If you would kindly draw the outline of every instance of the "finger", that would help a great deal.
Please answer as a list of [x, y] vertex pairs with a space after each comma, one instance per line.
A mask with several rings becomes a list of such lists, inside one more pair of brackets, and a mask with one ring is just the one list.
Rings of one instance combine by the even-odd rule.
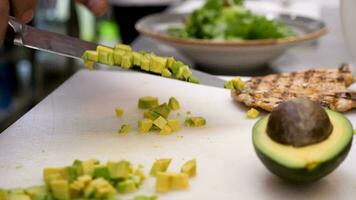
[[31, 21], [34, 15], [36, 6], [37, 0], [25, 0], [27, 1], [21, 0], [11, 0], [12, 2], [12, 9], [16, 18], [21, 21], [25, 23], [27, 23]]
[[86, 6], [89, 9], [97, 16], [101, 16], [105, 14], [107, 12], [108, 8], [108, 1], [106, 0], [77, 0], [77, 2], [79, 2]]
[[9, 5], [8, 0], [0, 0], [0, 16], [1, 14], [0, 21], [0, 48], [2, 45], [5, 37], [8, 21]]

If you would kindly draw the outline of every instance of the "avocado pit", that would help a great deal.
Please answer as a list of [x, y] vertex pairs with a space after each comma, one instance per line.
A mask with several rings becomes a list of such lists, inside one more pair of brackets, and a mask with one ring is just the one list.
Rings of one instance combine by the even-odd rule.
[[302, 147], [314, 144], [321, 142], [325, 140], [329, 137], [333, 130], [333, 126], [327, 114], [323, 108], [317, 103], [310, 100], [306, 98], [297, 98], [287, 102], [280, 103], [271, 113], [268, 122], [266, 131], [269, 137], [276, 142], [287, 145], [291, 145], [295, 147]]

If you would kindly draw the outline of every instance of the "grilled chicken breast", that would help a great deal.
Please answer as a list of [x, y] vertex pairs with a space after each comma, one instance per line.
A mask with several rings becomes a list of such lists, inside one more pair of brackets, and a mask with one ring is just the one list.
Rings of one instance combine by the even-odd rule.
[[297, 72], [275, 74], [262, 77], [255, 77], [246, 82], [245, 83], [245, 87], [243, 91], [232, 91], [232, 97], [237, 101], [243, 103], [247, 106], [261, 108], [267, 111], [271, 111], [281, 102], [290, 100], [297, 97], [305, 97], [318, 102], [322, 105], [336, 111], [343, 112], [356, 108], [356, 91], [349, 91], [347, 88], [355, 81], [347, 65], [344, 65], [337, 69], [315, 69]]

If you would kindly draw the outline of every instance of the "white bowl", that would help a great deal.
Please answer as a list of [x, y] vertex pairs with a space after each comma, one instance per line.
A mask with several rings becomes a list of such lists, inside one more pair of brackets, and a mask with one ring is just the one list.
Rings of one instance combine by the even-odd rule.
[[346, 42], [349, 47], [354, 59], [356, 59], [356, 12], [355, 14], [356, 6], [356, 1], [354, 0], [342, 0], [340, 8], [341, 8], [341, 13], [342, 21]]
[[289, 25], [295, 30], [296, 36], [280, 39], [247, 40], [243, 41], [222, 41], [195, 39], [183, 39], [168, 35], [166, 31], [168, 27], [180, 25], [189, 14], [185, 14], [164, 13], [162, 14], [155, 14], [147, 16], [138, 21], [135, 28], [142, 34], [176, 48], [183, 54], [194, 61], [200, 67], [212, 72], [227, 71], [236, 71], [249, 69], [261, 66], [277, 58], [289, 48], [310, 41], [314, 40], [324, 35], [327, 31], [324, 23], [320, 21], [306, 17], [288, 15], [286, 14], [268, 14], [268, 18], [273, 18]]

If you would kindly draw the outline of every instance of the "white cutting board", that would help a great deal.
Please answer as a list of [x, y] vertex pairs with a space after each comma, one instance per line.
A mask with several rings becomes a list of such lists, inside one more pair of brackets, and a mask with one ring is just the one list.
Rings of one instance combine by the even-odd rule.
[[[136, 164], [143, 163], [147, 172], [156, 158], [173, 158], [169, 171], [178, 171], [181, 164], [188, 159], [196, 158], [198, 163], [198, 176], [192, 180], [190, 190], [159, 195], [160, 199], [205, 199], [272, 199], [354, 199], [356, 195], [356, 151], [354, 147], [345, 161], [334, 173], [317, 183], [305, 186], [296, 186], [287, 184], [270, 174], [261, 163], [255, 154], [251, 141], [251, 129], [256, 120], [249, 120], [245, 117], [246, 109], [231, 100], [229, 90], [191, 84], [144, 74], [123, 72], [96, 72], [80, 71], [8, 129], [0, 135], [0, 187], [6, 188], [31, 186], [42, 183], [42, 168], [70, 165], [73, 160], [96, 158], [102, 161], [126, 159]], [[202, 128], [186, 128], [169, 136], [160, 136], [155, 134], [139, 135], [135, 131], [126, 136], [118, 136], [117, 131], [122, 123], [128, 122], [134, 125], [142, 115], [137, 108], [137, 98], [147, 95], [157, 96], [164, 102], [172, 95], [181, 102], [181, 120], [186, 116], [186, 111], [191, 111], [193, 115], [204, 116], [207, 120], [207, 126]], [[150, 178], [137, 194], [154, 194], [154, 179]], [[125, 107], [126, 115], [120, 119], [115, 117], [113, 109], [117, 106]], [[355, 127], [356, 113], [347, 114]], [[173, 112], [172, 117], [177, 115]]]

